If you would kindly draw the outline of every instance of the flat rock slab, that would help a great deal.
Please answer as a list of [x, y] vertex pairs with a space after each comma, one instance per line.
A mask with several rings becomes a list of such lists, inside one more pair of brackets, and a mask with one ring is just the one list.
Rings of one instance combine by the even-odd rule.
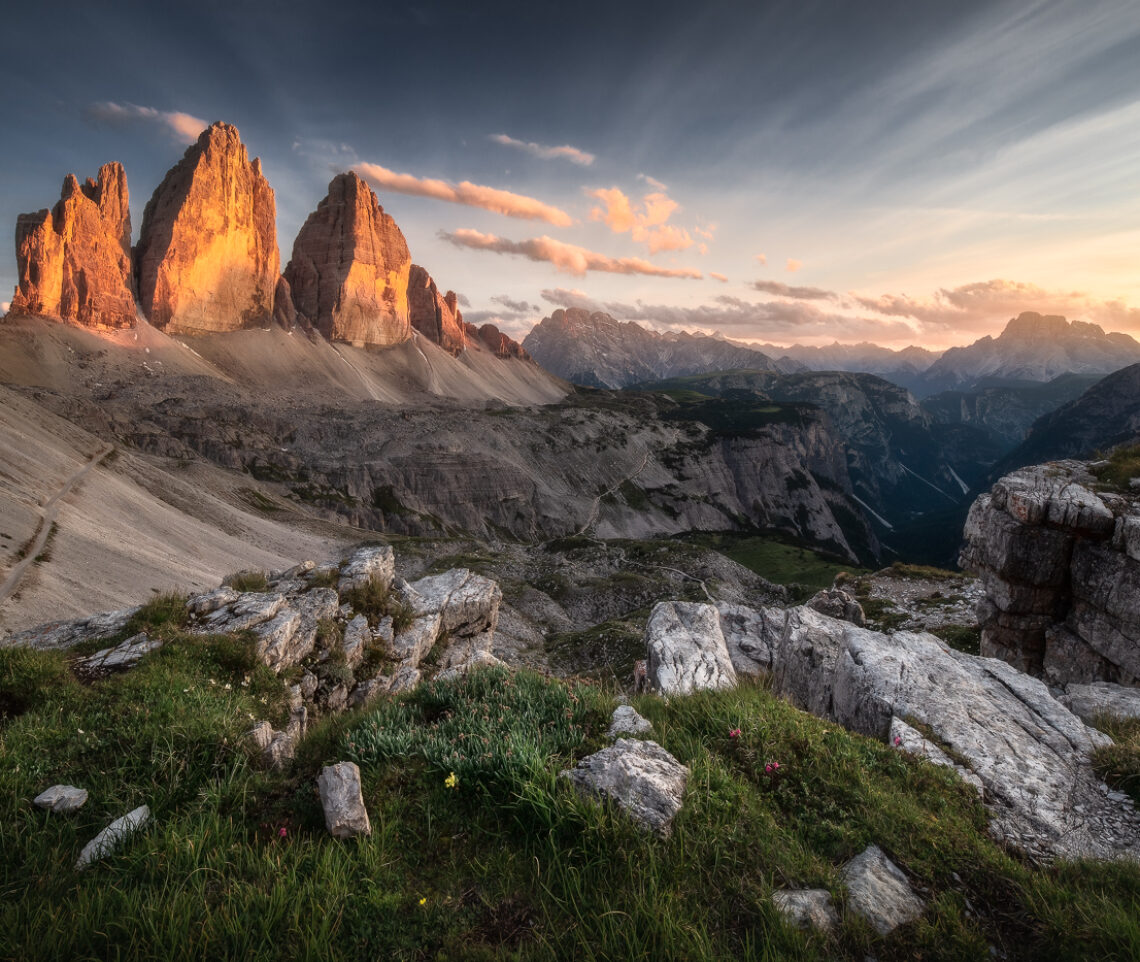
[[872, 844], [843, 868], [842, 875], [848, 891], [847, 905], [851, 910], [868, 921], [879, 934], [885, 936], [899, 926], [917, 919], [924, 913], [924, 903], [914, 892], [902, 871], [890, 861], [878, 846]]
[[85, 804], [88, 798], [87, 790], [68, 785], [60, 784], [51, 787], [33, 799], [33, 804], [40, 808], [49, 810], [55, 813], [67, 813], [78, 810]]
[[892, 719], [888, 734], [888, 743], [902, 751], [924, 758], [936, 765], [953, 769], [984, 798], [984, 786], [980, 778], [970, 770], [958, 764], [939, 747], [906, 722], [896, 717]]
[[138, 606], [99, 614], [85, 618], [59, 622], [52, 622], [12, 634], [0, 640], [0, 647], [29, 647], [44, 650], [66, 649], [82, 642], [109, 638], [124, 630], [129, 620], [139, 611]]
[[1101, 716], [1129, 719], [1140, 718], [1140, 688], [1128, 687], [1106, 682], [1087, 684], [1071, 684], [1067, 686], [1065, 695], [1062, 699], [1068, 706], [1072, 712], [1089, 724], [1093, 724], [1095, 719]]
[[719, 616], [715, 607], [705, 604], [678, 602], [662, 602], [655, 606], [647, 623], [648, 671], [651, 684], [665, 694], [685, 694], [697, 690], [736, 687], [737, 677], [721, 630]]
[[619, 739], [615, 745], [582, 759], [574, 769], [563, 771], [560, 775], [569, 779], [581, 794], [611, 800], [628, 813], [636, 822], [665, 836], [670, 835], [673, 819], [682, 807], [689, 770], [657, 743], [650, 741]]
[[150, 811], [147, 805], [143, 805], [115, 820], [98, 834], [83, 848], [75, 866], [76, 870], [81, 870], [91, 863], [111, 853], [124, 841], [144, 826], [150, 820]]
[[321, 801], [328, 831], [336, 838], [350, 838], [361, 834], [371, 835], [370, 820], [362, 798], [359, 767], [351, 762], [341, 762], [322, 769], [318, 781]]
[[620, 705], [615, 708], [606, 736], [613, 738], [623, 734], [629, 734], [638, 735], [647, 733], [652, 730], [652, 724], [642, 716], [630, 705]]
[[830, 932], [838, 926], [839, 918], [830, 893], [824, 889], [805, 889], [801, 890], [785, 890], [774, 893], [772, 899], [777, 909], [789, 923], [800, 929], [814, 929], [824, 932]]
[[133, 666], [146, 654], [162, 647], [163, 641], [156, 639], [151, 639], [144, 633], [140, 633], [111, 648], [104, 649], [81, 661], [80, 666], [90, 671], [99, 671]]
[[341, 570], [337, 589], [342, 593], [352, 589], [366, 586], [371, 581], [375, 581], [386, 587], [390, 586], [394, 577], [395, 565], [394, 553], [389, 546], [373, 546], [359, 549], [350, 556]]

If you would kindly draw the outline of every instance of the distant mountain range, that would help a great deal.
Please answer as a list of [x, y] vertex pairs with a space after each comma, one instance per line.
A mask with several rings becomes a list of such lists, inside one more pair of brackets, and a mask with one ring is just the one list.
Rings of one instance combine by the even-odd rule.
[[647, 381], [736, 369], [789, 373], [805, 369], [803, 365], [791, 359], [777, 361], [762, 351], [721, 338], [702, 334], [654, 332], [634, 322], [619, 322], [606, 313], [571, 308], [556, 310], [532, 329], [523, 342], [523, 348], [547, 370], [580, 385], [616, 389]]
[[[833, 370], [876, 374], [913, 392], [919, 399], [945, 391], [970, 392], [1051, 382], [1067, 373], [1100, 377], [1140, 360], [1140, 343], [1124, 333], [1107, 333], [1095, 324], [1027, 311], [1009, 321], [999, 337], [986, 336], [969, 345], [938, 352], [914, 346], [895, 350], [868, 343], [812, 347], [745, 344], [716, 335], [654, 332], [634, 322], [621, 322], [604, 313], [574, 309], [557, 311], [539, 323], [523, 341], [524, 348], [549, 371], [583, 385], [618, 388], [645, 381], [731, 370], [777, 371], [784, 374], [805, 370]], [[1072, 386], [1058, 381], [1058, 388]]]

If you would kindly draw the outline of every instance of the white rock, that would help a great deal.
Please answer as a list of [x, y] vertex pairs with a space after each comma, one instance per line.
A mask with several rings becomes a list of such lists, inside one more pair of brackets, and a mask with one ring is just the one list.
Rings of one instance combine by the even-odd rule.
[[49, 788], [33, 799], [33, 804], [40, 808], [57, 813], [67, 813], [78, 810], [85, 804], [88, 798], [87, 790], [64, 784], [59, 784]]
[[394, 577], [395, 563], [394, 555], [390, 546], [374, 546], [359, 549], [351, 555], [341, 570], [338, 588], [340, 593], [364, 586], [374, 580], [386, 587], [390, 586]]
[[362, 834], [371, 835], [371, 828], [369, 818], [363, 802], [358, 765], [351, 762], [341, 762], [334, 765], [323, 768], [318, 780], [319, 790], [327, 828], [332, 835], [339, 838], [347, 838]]
[[1100, 716], [1106, 716], [1125, 719], [1140, 718], [1140, 688], [1128, 687], [1106, 682], [1097, 682], [1089, 684], [1071, 684], [1067, 686], [1065, 695], [1062, 700], [1067, 704], [1071, 711], [1089, 724], [1094, 724], [1094, 720]]
[[187, 611], [192, 618], [202, 618], [228, 605], [232, 604], [240, 598], [240, 593], [230, 586], [224, 585], [212, 591], [193, 597], [187, 601]]
[[868, 921], [879, 934], [885, 936], [900, 925], [913, 921], [923, 914], [924, 904], [914, 892], [902, 871], [890, 861], [876, 845], [871, 845], [844, 867], [842, 875], [848, 891], [847, 905], [850, 909]]
[[936, 765], [954, 769], [962, 779], [972, 786], [980, 795], [984, 796], [984, 786], [980, 778], [968, 768], [958, 764], [939, 747], [916, 729], [895, 716], [892, 720], [888, 734], [888, 743], [894, 747], [925, 759]]
[[682, 807], [689, 770], [657, 743], [650, 741], [619, 739], [615, 744], [581, 760], [574, 769], [561, 772], [561, 776], [569, 779], [582, 794], [596, 796], [613, 801], [640, 824], [665, 836], [670, 835], [673, 819]]
[[651, 684], [666, 694], [682, 694], [703, 689], [731, 688], [737, 684], [736, 674], [721, 630], [717, 609], [713, 605], [681, 602], [660, 602], [654, 608], [647, 623], [648, 669]]
[[144, 826], [149, 821], [150, 813], [148, 806], [142, 805], [114, 821], [94, 837], [82, 850], [75, 866], [76, 870], [81, 870], [91, 863], [113, 852], [118, 845]]
[[608, 737], [614, 738], [622, 734], [630, 734], [637, 735], [644, 734], [652, 730], [652, 724], [642, 716], [630, 705], [624, 704], [616, 707], [613, 713], [610, 725], [607, 732]]
[[269, 621], [276, 616], [285, 604], [285, 597], [281, 594], [273, 592], [240, 592], [238, 599], [229, 604], [219, 608], [205, 617], [201, 622], [197, 630], [204, 632], [235, 632], [254, 627]]
[[801, 929], [813, 928], [823, 932], [829, 932], [838, 926], [839, 919], [829, 892], [823, 889], [780, 890], [772, 895], [772, 899], [778, 911], [793, 925]]
[[162, 647], [163, 641], [156, 639], [151, 639], [144, 633], [140, 633], [111, 648], [104, 649], [81, 661], [80, 665], [89, 670], [106, 670], [114, 668], [128, 667], [136, 663], [146, 654]]
[[363, 615], [356, 615], [346, 626], [344, 631], [343, 646], [346, 658], [346, 662], [349, 668], [356, 668], [363, 660], [368, 643], [372, 639], [367, 618]]

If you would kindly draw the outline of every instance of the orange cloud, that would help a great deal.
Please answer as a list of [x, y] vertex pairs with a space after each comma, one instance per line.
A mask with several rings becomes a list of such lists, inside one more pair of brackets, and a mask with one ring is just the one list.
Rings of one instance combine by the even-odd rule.
[[763, 253], [759, 253], [754, 255], [755, 259], [762, 265], [766, 265], [767, 261], [766, 255]]
[[786, 264], [786, 270], [789, 272], [795, 272], [801, 269], [803, 265], [802, 261], [792, 258], [788, 258]]
[[724, 282], [728, 282], [728, 277], [721, 273], [709, 271], [708, 276], [719, 281]]
[[105, 101], [91, 104], [87, 110], [87, 115], [97, 121], [112, 124], [123, 124], [135, 121], [146, 121], [162, 124], [182, 142], [193, 143], [208, 125], [205, 121], [181, 111], [161, 111], [152, 107], [142, 106], [127, 102], [123, 103]]
[[545, 236], [516, 242], [470, 229], [462, 229], [452, 232], [440, 232], [440, 237], [456, 246], [522, 256], [534, 261], [552, 263], [557, 270], [577, 276], [593, 271], [621, 274], [640, 274], [653, 276], [700, 279], [703, 274], [693, 269], [660, 267], [640, 258], [614, 258]]
[[592, 165], [596, 157], [590, 153], [568, 145], [553, 147], [546, 146], [531, 142], [525, 142], [511, 137], [505, 134], [496, 134], [488, 136], [490, 140], [500, 144], [522, 150], [542, 159], [566, 159], [576, 164], [584, 166]]
[[435, 179], [422, 179], [409, 174], [398, 173], [373, 163], [358, 163], [352, 169], [378, 188], [408, 195], [422, 196], [483, 209], [515, 218], [546, 221], [557, 226], [569, 226], [574, 222], [567, 212], [531, 197], [464, 181], [457, 184]]
[[680, 206], [661, 191], [645, 195], [637, 207], [626, 194], [617, 187], [606, 189], [588, 190], [587, 195], [602, 202], [602, 206], [594, 207], [590, 213], [590, 219], [604, 223], [615, 233], [629, 232], [636, 242], [647, 244], [650, 254], [688, 249], [694, 242], [688, 231], [666, 223]]

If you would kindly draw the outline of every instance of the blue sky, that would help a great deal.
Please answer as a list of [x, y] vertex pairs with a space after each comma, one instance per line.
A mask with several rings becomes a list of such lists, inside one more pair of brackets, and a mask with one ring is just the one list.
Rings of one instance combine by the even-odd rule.
[[[297, 230], [336, 172], [354, 167], [368, 177], [407, 237], [415, 261], [468, 299], [467, 315], [519, 335], [557, 306], [586, 305], [656, 326], [723, 331], [732, 337], [780, 343], [870, 340], [943, 346], [997, 331], [1009, 317], [1027, 308], [1097, 321], [1109, 329], [1140, 333], [1140, 16], [1133, 0], [1069, 2], [943, 2], [526, 3], [262, 4], [232, 0], [168, 11], [158, 4], [55, 4], [7, 12], [4, 30], [0, 220], [55, 203], [65, 173], [89, 176], [110, 159], [126, 166], [136, 233], [146, 200], [204, 121], [235, 123], [276, 191], [283, 265]], [[0, 259], [0, 301], [15, 285], [14, 250]]]

